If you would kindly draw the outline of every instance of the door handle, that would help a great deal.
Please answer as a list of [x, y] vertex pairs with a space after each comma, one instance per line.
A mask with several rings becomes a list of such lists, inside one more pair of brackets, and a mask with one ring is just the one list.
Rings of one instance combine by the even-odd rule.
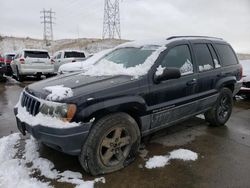
[[196, 80], [195, 78], [191, 80], [186, 83], [186, 85], [190, 86], [193, 85], [197, 84], [197, 78]]

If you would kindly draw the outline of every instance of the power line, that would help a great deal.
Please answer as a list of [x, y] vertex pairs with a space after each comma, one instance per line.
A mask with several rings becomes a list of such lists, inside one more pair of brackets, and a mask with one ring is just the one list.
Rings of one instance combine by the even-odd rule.
[[42, 23], [44, 27], [43, 28], [44, 32], [43, 30], [43, 38], [47, 46], [49, 46], [51, 41], [53, 41], [53, 24], [56, 24], [53, 21], [54, 18], [55, 20], [55, 12], [52, 11], [52, 9], [48, 10], [42, 9], [44, 10], [40, 12], [41, 14]]
[[120, 0], [105, 0], [104, 10], [103, 29], [103, 39], [106, 38], [113, 39], [117, 36], [120, 40], [121, 39], [120, 20], [119, 1]]

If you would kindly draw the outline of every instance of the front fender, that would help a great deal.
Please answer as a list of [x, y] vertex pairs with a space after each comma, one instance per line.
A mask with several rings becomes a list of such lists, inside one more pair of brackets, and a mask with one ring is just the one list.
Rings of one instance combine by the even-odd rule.
[[82, 118], [86, 118], [90, 116], [94, 113], [98, 111], [107, 109], [119, 107], [131, 104], [136, 104], [136, 106], [138, 106], [140, 111], [146, 111], [147, 107], [145, 100], [142, 97], [138, 96], [124, 96], [126, 97], [121, 97], [113, 99], [107, 100], [93, 104], [89, 106], [88, 106], [79, 112], [79, 114]]

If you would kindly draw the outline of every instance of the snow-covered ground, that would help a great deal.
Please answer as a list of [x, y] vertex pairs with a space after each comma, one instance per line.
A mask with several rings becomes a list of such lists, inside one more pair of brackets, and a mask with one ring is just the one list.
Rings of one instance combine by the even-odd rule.
[[[81, 173], [71, 171], [67, 170], [68, 171], [61, 172], [57, 170], [52, 162], [47, 159], [43, 158], [39, 156], [38, 147], [38, 143], [32, 138], [26, 139], [25, 148], [20, 158], [20, 151], [18, 151], [19, 144], [20, 138], [20, 134], [16, 133], [0, 139], [0, 187], [3, 188], [48, 188], [53, 187], [51, 183], [52, 181], [61, 182], [65, 182], [73, 184], [78, 188], [89, 188], [94, 187], [95, 182], [100, 182], [105, 183], [105, 178], [96, 178], [91, 181], [84, 181]], [[41, 181], [41, 177], [40, 179], [39, 176], [47, 179], [46, 181]], [[40, 175], [35, 177], [34, 176], [35, 173]]]
[[170, 160], [176, 159], [186, 161], [194, 161], [198, 159], [198, 154], [192, 151], [185, 149], [176, 149], [178, 150], [173, 150], [173, 151], [168, 154], [170, 155], [161, 156], [163, 155], [158, 156], [154, 156], [147, 161], [145, 167], [149, 169], [161, 167], [163, 167], [169, 164]]

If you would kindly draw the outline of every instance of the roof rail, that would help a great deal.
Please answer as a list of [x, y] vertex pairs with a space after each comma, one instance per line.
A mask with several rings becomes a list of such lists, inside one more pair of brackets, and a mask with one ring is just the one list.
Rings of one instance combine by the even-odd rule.
[[202, 36], [172, 36], [166, 39], [169, 40], [179, 38], [208, 38], [222, 40], [224, 39], [216, 37]]

